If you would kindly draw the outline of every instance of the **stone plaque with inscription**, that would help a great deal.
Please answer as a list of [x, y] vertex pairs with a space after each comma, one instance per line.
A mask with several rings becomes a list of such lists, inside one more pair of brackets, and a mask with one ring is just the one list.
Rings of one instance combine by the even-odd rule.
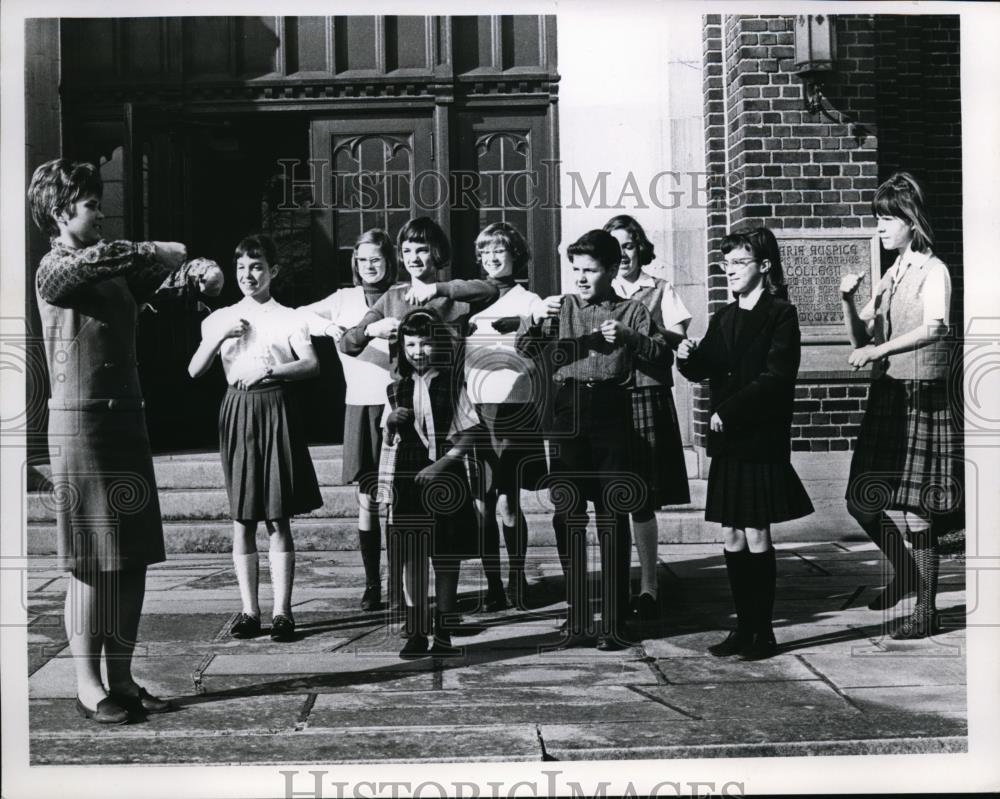
[[797, 306], [800, 325], [803, 329], [814, 327], [843, 326], [839, 288], [841, 280], [848, 273], [863, 273], [868, 276], [859, 286], [855, 299], [859, 310], [868, 302], [872, 291], [873, 249], [873, 236], [858, 233], [852, 236], [788, 236], [779, 238], [782, 263], [789, 290], [790, 300]]
[[842, 277], [849, 273], [862, 273], [866, 275], [854, 297], [859, 311], [870, 299], [873, 287], [880, 277], [877, 238], [874, 230], [786, 230], [776, 230], [785, 278], [789, 288], [789, 298], [797, 308], [803, 344], [800, 373], [830, 373], [850, 371], [846, 360], [851, 348], [843, 321], [839, 288]]

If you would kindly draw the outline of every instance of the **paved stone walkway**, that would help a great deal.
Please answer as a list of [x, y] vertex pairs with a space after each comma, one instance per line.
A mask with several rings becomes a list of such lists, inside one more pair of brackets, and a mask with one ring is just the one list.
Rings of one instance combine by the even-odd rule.
[[[939, 606], [947, 611], [945, 632], [930, 641], [894, 642], [884, 629], [888, 616], [864, 608], [883, 578], [874, 547], [858, 543], [784, 543], [778, 547], [778, 585], [775, 625], [782, 653], [758, 664], [712, 658], [704, 651], [733, 620], [719, 545], [660, 545], [660, 596], [665, 622], [644, 632], [642, 645], [614, 654], [588, 649], [546, 651], [560, 639], [563, 581], [553, 549], [533, 548], [528, 572], [537, 606], [531, 612], [476, 613], [481, 572], [475, 563], [464, 567], [461, 591], [466, 623], [479, 623], [479, 633], [459, 639], [466, 656], [452, 660], [401, 661], [397, 656], [401, 641], [385, 615], [357, 611], [364, 576], [354, 552], [304, 552], [299, 554], [294, 601], [299, 637], [291, 643], [231, 640], [226, 631], [239, 603], [231, 562], [226, 555], [175, 555], [150, 571], [135, 672], [150, 692], [175, 699], [179, 711], [110, 730], [81, 720], [73, 710], [74, 680], [61, 620], [65, 583], [49, 558], [32, 557], [29, 591], [30, 746], [32, 763], [234, 763], [600, 759], [966, 751], [965, 570], [960, 560], [943, 560]], [[269, 594], [266, 557], [262, 557], [262, 605], [267, 613]]]

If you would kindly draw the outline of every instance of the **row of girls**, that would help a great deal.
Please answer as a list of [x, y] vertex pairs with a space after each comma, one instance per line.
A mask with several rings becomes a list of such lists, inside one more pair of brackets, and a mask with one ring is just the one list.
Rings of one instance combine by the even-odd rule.
[[[579, 311], [564, 332], [615, 367], [608, 372], [630, 384], [627, 447], [654, 494], [631, 520], [642, 567], [642, 593], [655, 600], [655, 527], [648, 506], [687, 498], [666, 364], [657, 372], [618, 355], [622, 344], [652, 354], [651, 336], [676, 348], [679, 370], [692, 380], [710, 380], [709, 478], [706, 520], [720, 522], [738, 626], [710, 652], [756, 660], [778, 651], [771, 626], [776, 568], [769, 526], [812, 511], [789, 458], [792, 405], [800, 342], [796, 311], [787, 300], [777, 242], [766, 228], [732, 233], [723, 239], [724, 271], [735, 300], [713, 316], [703, 339], [686, 338], [687, 314], [669, 286], [641, 271], [653, 249], [636, 221], [619, 216], [566, 249], [576, 279], [577, 298], [531, 296], [515, 282], [530, 257], [520, 233], [505, 225], [487, 227], [476, 242], [485, 280], [439, 283], [436, 273], [451, 260], [447, 237], [430, 219], [411, 220], [393, 242], [373, 230], [360, 239], [354, 252], [355, 285], [305, 310], [284, 308], [271, 297], [271, 281], [280, 266], [273, 242], [251, 235], [236, 247], [236, 278], [244, 299], [207, 317], [188, 371], [201, 375], [219, 355], [229, 384], [219, 415], [221, 454], [234, 524], [234, 561], [244, 608], [231, 630], [236, 637], [259, 634], [257, 523], [269, 529], [274, 606], [271, 636], [282, 641], [295, 635], [290, 602], [295, 560], [289, 519], [322, 503], [301, 425], [282, 390], [285, 382], [317, 374], [311, 331], [338, 338], [348, 380], [345, 478], [359, 482], [359, 531], [366, 572], [365, 608], [380, 605], [379, 538], [371, 485], [383, 439], [392, 442], [409, 481], [397, 480], [395, 500], [411, 633], [403, 654], [420, 656], [427, 650], [428, 600], [419, 565], [434, 561], [439, 612], [453, 610], [459, 565], [477, 509], [486, 532], [485, 559], [491, 609], [505, 604], [499, 572], [499, 534], [486, 523], [495, 509], [501, 513], [510, 566], [507, 589], [515, 605], [525, 605], [525, 523], [517, 501], [525, 463], [539, 462], [537, 445], [524, 447], [517, 433], [538, 423], [516, 384], [521, 371], [476, 358], [477, 333], [490, 348], [516, 325], [521, 333], [568, 308]], [[76, 675], [78, 712], [98, 724], [115, 724], [172, 707], [134, 682], [131, 666], [148, 567], [165, 559], [162, 522], [135, 358], [137, 307], [162, 290], [190, 289], [212, 296], [221, 289], [222, 273], [215, 263], [189, 259], [183, 243], [106, 241], [101, 234], [103, 184], [96, 166], [60, 158], [36, 168], [27, 194], [32, 217], [52, 241], [34, 276], [50, 378], [49, 425], [53, 485], [71, 488], [73, 502], [57, 506], [57, 561], [68, 573], [66, 627]], [[953, 429], [947, 391], [950, 276], [935, 254], [923, 191], [911, 175], [898, 172], [877, 189], [872, 206], [882, 246], [899, 254], [859, 311], [854, 300], [861, 277], [845, 276], [840, 290], [853, 368], [872, 367], [873, 381], [852, 462], [847, 494], [848, 508], [894, 567], [894, 577], [868, 607], [885, 610], [916, 590], [916, 607], [893, 631], [894, 638], [919, 638], [936, 631], [937, 543], [941, 523], [926, 499], [954, 489]], [[407, 529], [428, 529], [420, 512], [407, 524], [418, 486], [465, 484], [479, 461], [474, 498], [439, 511], [440, 535], [405, 535]], [[141, 482], [144, 501], [123, 514], [114, 482], [124, 473]], [[596, 306], [623, 306], [642, 330], [624, 330], [620, 319], [601, 319]], [[466, 335], [465, 381], [455, 380], [458, 334]], [[439, 617], [433, 648], [451, 652], [449, 630]], [[872, 474], [889, 500], [878, 507], [868, 500]], [[411, 282], [393, 286], [397, 251]], [[908, 546], [887, 510], [902, 511]], [[609, 430], [609, 418], [594, 404], [587, 413]], [[95, 529], [91, 519], [111, 517], [119, 523]], [[393, 338], [397, 345], [395, 375], [390, 372]], [[594, 442], [576, 440], [580, 452]]]
[[[429, 555], [434, 565], [436, 605], [434, 641], [438, 651], [450, 650], [449, 618], [455, 618], [459, 562], [481, 556], [487, 582], [484, 609], [489, 612], [529, 605], [525, 568], [528, 532], [519, 492], [540, 488], [547, 469], [539, 407], [545, 403], [540, 365], [516, 351], [513, 338], [522, 324], [545, 313], [546, 303], [518, 282], [526, 275], [531, 253], [520, 230], [504, 222], [483, 229], [475, 244], [483, 279], [439, 281], [439, 274], [452, 260], [448, 238], [434, 221], [423, 216], [406, 223], [394, 241], [381, 229], [368, 230], [357, 239], [352, 258], [353, 286], [295, 311], [276, 304], [269, 287], [279, 265], [272, 241], [263, 236], [248, 237], [236, 248], [236, 280], [245, 300], [211, 314], [203, 323], [203, 340], [189, 367], [193, 377], [205, 372], [219, 353], [229, 386], [220, 414], [220, 447], [234, 525], [234, 563], [244, 607], [231, 626], [234, 637], [254, 637], [261, 632], [255, 535], [258, 520], [271, 531], [269, 556], [274, 602], [270, 636], [283, 641], [295, 635], [290, 603], [294, 563], [289, 517], [319, 507], [321, 500], [298, 418], [288, 405], [281, 383], [314, 375], [318, 367], [310, 336], [328, 336], [338, 343], [346, 384], [342, 482], [357, 484], [359, 545], [366, 578], [360, 607], [368, 612], [382, 608], [379, 470], [386, 434], [403, 446], [394, 456], [400, 476], [409, 467], [413, 481], [395, 479], [392, 516], [401, 521], [422, 502], [416, 493], [427, 484], [448, 479], [444, 446], [463, 456], [451, 480], [476, 483], [466, 506], [450, 508], [435, 521], [433, 541], [422, 542], [400, 533], [407, 525], [396, 524], [397, 535], [386, 535], [391, 596], [405, 597], [410, 629], [430, 630], [422, 565]], [[650, 621], [657, 613], [655, 509], [690, 501], [671, 383], [671, 358], [637, 366], [632, 396], [633, 454], [650, 500], [633, 513], [632, 526], [641, 569], [640, 593], [632, 600], [637, 617]], [[668, 282], [642, 271], [654, 258], [653, 245], [633, 218], [619, 215], [604, 228], [619, 244], [614, 291], [645, 303], [671, 348], [684, 339], [690, 315]], [[414, 329], [428, 334], [432, 352], [422, 353], [413, 347]], [[507, 552], [507, 586], [501, 573], [500, 538]], [[423, 634], [408, 637], [418, 654]], [[396, 282], [403, 269], [409, 281]]]

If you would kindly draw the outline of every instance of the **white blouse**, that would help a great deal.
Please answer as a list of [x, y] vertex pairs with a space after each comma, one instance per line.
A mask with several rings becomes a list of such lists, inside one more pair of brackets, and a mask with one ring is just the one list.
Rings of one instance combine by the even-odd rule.
[[256, 372], [259, 368], [292, 362], [298, 359], [296, 352], [305, 351], [310, 345], [308, 327], [294, 309], [279, 304], [272, 298], [262, 304], [251, 298], [244, 298], [239, 303], [216, 310], [202, 322], [202, 338], [219, 336], [242, 320], [249, 322], [249, 330], [243, 337], [225, 339], [220, 346], [220, 356], [227, 381], [232, 386], [245, 374]]
[[[345, 404], [354, 406], [383, 405], [386, 399], [386, 389], [391, 381], [389, 343], [387, 339], [373, 338], [359, 355], [352, 356], [337, 350], [342, 366], [346, 383]], [[363, 287], [356, 286], [339, 290], [307, 309], [297, 309], [307, 326], [312, 336], [325, 336], [327, 329], [332, 323], [347, 329], [357, 326], [369, 309], [365, 300]]]

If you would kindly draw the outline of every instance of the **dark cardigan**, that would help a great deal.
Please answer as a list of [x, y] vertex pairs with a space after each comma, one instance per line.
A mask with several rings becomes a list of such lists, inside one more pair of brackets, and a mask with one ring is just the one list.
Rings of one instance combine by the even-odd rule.
[[717, 413], [723, 423], [723, 433], [708, 431], [707, 452], [710, 457], [726, 456], [752, 462], [789, 462], [795, 379], [799, 368], [801, 339], [796, 308], [786, 301], [764, 291], [746, 320], [738, 341], [735, 337], [738, 302], [730, 303], [713, 316], [703, 340], [687, 360], [678, 360], [678, 370], [688, 379], [694, 381], [710, 379], [710, 413]]

